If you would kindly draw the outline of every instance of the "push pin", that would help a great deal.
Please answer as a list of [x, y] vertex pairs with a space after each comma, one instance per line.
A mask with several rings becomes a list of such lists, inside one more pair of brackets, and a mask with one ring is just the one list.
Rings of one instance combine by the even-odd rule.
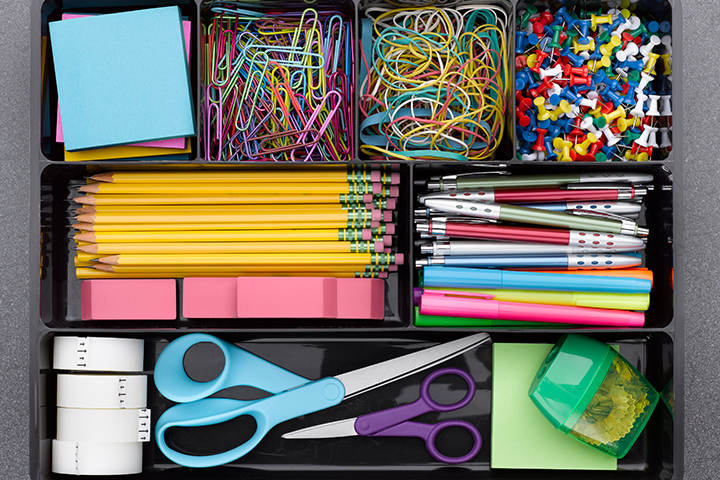
[[648, 96], [644, 95], [641, 90], [637, 89], [636, 88], [637, 102], [635, 106], [629, 113], [633, 116], [641, 118], [645, 116], [644, 108], [644, 103], [648, 98]]
[[572, 111], [572, 105], [565, 100], [561, 100], [558, 105], [554, 110], [550, 111], [550, 121], [556, 122], [561, 115], [566, 114]]
[[620, 46], [622, 42], [619, 36], [613, 36], [608, 43], [604, 44], [600, 48], [601, 53], [605, 56], [612, 56], [614, 49]]
[[592, 133], [588, 133], [583, 141], [575, 146], [574, 148], [577, 153], [583, 156], [587, 155], [590, 145], [598, 141], [597, 137]]
[[537, 140], [535, 144], [532, 148], [537, 151], [541, 152], [545, 150], [544, 143], [545, 134], [547, 133], [547, 129], [537, 128], [536, 130], [537, 136]]
[[649, 39], [649, 43], [646, 44], [639, 48], [639, 52], [643, 57], [647, 57], [651, 53], [654, 48], [662, 43], [661, 38], [656, 35], [652, 35]]
[[663, 95], [660, 97], [663, 105], [662, 111], [660, 112], [660, 116], [664, 116], [667, 117], [672, 116], [671, 101], [672, 96], [670, 95]]
[[651, 116], [660, 116], [660, 113], [658, 109], [658, 102], [661, 96], [652, 94], [647, 97], [649, 97], [648, 110], [646, 115]]
[[641, 72], [640, 75], [641, 75], [641, 79], [639, 84], [637, 88], [641, 91], [643, 91], [648, 84], [654, 80], [654, 77], [645, 72]]
[[629, 42], [625, 48], [625, 49], [620, 51], [616, 53], [617, 60], [621, 62], [625, 62], [628, 58], [628, 57], [632, 57], [638, 53], [639, 49], [637, 45], [633, 42]]
[[647, 58], [647, 62], [645, 63], [645, 67], [643, 68], [643, 72], [652, 74], [656, 73], [654, 71], [656, 63], [659, 58], [659, 55], [654, 53], [650, 53], [644, 58]]
[[603, 24], [612, 24], [612, 14], [609, 14], [602, 16], [591, 14], [591, 30], [596, 31], [598, 25]]
[[669, 137], [670, 128], [668, 127], [662, 127], [658, 130], [660, 131], [661, 140], [659, 146], [659, 148], [666, 148], [671, 146], [671, 143]]
[[666, 54], [661, 54], [660, 57], [662, 59], [663, 63], [663, 75], [670, 75], [672, 74], [671, 63], [671, 54], [669, 53], [664, 53]]
[[555, 77], [559, 75], [563, 72], [563, 67], [559, 64], [555, 66], [556, 67], [545, 69], [540, 69], [540, 76], [543, 81], [546, 77]]
[[563, 140], [562, 138], [558, 136], [553, 141], [553, 145], [554, 149], [558, 151], [558, 160], [560, 161], [571, 162], [570, 150], [573, 146], [572, 142]]
[[649, 125], [643, 125], [643, 131], [639, 138], [638, 138], [633, 142], [641, 147], [645, 147], [649, 146], [649, 138], [651, 133], [658, 130], [658, 127], [653, 127]]
[[533, 100], [534, 105], [538, 108], [537, 120], [542, 121], [546, 120], [550, 118], [550, 114], [547, 110], [544, 105], [545, 101], [544, 97], [538, 97]]
[[668, 35], [662, 37], [661, 42], [665, 49], [665, 53], [672, 55], [672, 36]]
[[621, 118], [623, 118], [626, 116], [626, 112], [624, 108], [622, 106], [618, 105], [618, 107], [612, 112], [608, 114], [604, 114], [602, 115], [605, 119], [607, 123], [607, 124], [611, 124], [613, 120]]
[[609, 126], [605, 126], [605, 127], [601, 129], [601, 131], [605, 137], [606, 139], [606, 145], [611, 146], [613, 146], [618, 143], [621, 139], [621, 137], [617, 136], [610, 130]]

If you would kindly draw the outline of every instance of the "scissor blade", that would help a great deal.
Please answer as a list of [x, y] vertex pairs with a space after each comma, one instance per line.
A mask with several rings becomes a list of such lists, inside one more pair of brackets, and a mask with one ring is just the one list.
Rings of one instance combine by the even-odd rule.
[[383, 362], [335, 376], [339, 380], [344, 384], [346, 392], [345, 399], [352, 397], [411, 375], [434, 366], [464, 353], [489, 340], [489, 335], [485, 333], [480, 333], [425, 349]]
[[283, 439], [308, 439], [331, 438], [359, 436], [354, 427], [355, 421], [357, 417], [346, 419], [313, 426], [293, 431], [282, 435]]

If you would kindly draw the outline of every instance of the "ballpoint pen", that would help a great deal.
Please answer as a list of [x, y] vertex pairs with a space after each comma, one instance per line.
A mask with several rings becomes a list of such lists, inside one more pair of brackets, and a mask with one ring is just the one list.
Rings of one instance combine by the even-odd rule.
[[567, 254], [545, 255], [468, 255], [442, 256], [416, 260], [416, 267], [421, 267], [433, 265], [441, 265], [453, 267], [474, 267], [487, 268], [560, 269], [564, 270], [585, 269], [615, 269], [639, 266], [642, 262], [641, 258], [631, 255], [621, 255], [605, 253], [599, 254]]
[[596, 201], [598, 202], [571, 202], [549, 203], [531, 203], [517, 205], [522, 207], [563, 212], [569, 212], [575, 210], [588, 212], [592, 211], [609, 213], [630, 218], [637, 218], [642, 209], [641, 203], [629, 202]]
[[576, 246], [530, 243], [459, 240], [437, 241], [427, 244], [420, 244], [421, 253], [437, 256], [480, 255], [546, 255], [579, 254], [601, 254], [630, 252], [645, 249], [645, 244], [635, 247], [619, 247], [599, 248], [587, 245], [583, 246]]
[[595, 183], [589, 184], [564, 185], [557, 187], [533, 188], [495, 188], [473, 189], [458, 191], [446, 191], [432, 192], [418, 197], [419, 202], [424, 205], [427, 199], [459, 199], [487, 203], [516, 203], [539, 202], [584, 201], [611, 200], [631, 200], [640, 198], [647, 194], [647, 188], [624, 184], [605, 184]]
[[512, 187], [547, 186], [574, 183], [611, 182], [642, 183], [651, 183], [654, 177], [650, 174], [645, 174], [633, 172], [600, 172], [596, 173], [580, 173], [545, 175], [519, 175], [497, 176], [467, 175], [452, 175], [429, 179], [425, 184], [429, 190], [461, 190], [479, 188]]
[[428, 290], [422, 294], [419, 305], [420, 313], [427, 315], [438, 315], [536, 322], [546, 322], [621, 327], [643, 327], [645, 318], [644, 313], [621, 310], [614, 310], [598, 308], [508, 302], [493, 300], [493, 296], [454, 291]]
[[638, 293], [649, 293], [651, 289], [651, 281], [646, 279], [620, 277], [575, 275], [570, 273], [548, 273], [471, 268], [429, 266], [422, 269], [423, 287], [476, 288], [526, 290], [541, 290], [579, 292]]
[[574, 229], [586, 229], [617, 234], [647, 236], [650, 231], [638, 226], [636, 222], [629, 220], [611, 219], [586, 217], [557, 212], [533, 209], [512, 205], [488, 203], [480, 203], [461, 200], [426, 199], [425, 206], [456, 214], [460, 213], [481, 218], [492, 218], [497, 220], [532, 224]]
[[416, 230], [420, 233], [427, 233], [439, 236], [478, 239], [537, 243], [572, 246], [589, 246], [597, 248], [621, 248], [636, 251], [644, 248], [643, 240], [634, 236], [609, 234], [605, 232], [513, 226], [480, 224], [469, 222], [454, 222], [432, 221], [428, 223], [416, 223]]

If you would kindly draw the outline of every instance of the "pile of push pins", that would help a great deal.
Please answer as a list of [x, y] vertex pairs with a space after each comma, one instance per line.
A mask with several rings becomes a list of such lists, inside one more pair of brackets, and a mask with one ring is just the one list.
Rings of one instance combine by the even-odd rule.
[[[515, 42], [516, 62], [516, 138], [518, 160], [593, 161], [641, 161], [666, 158], [671, 149], [672, 125], [671, 83], [671, 27], [669, 22], [661, 20], [663, 13], [639, 7], [637, 1], [622, 0], [605, 14], [575, 7], [571, 8], [568, 1], [554, 13], [529, 5], [519, 7]], [[645, 2], [660, 9], [662, 2]]]

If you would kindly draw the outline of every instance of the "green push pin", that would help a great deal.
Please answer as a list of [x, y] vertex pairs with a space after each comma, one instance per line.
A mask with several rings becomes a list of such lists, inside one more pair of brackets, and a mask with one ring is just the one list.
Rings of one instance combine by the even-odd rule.
[[521, 19], [521, 27], [522, 29], [526, 29], [530, 17], [538, 12], [538, 8], [533, 5], [528, 5], [526, 10]]
[[548, 43], [548, 47], [560, 49], [563, 48], [559, 41], [560, 35], [560, 34], [563, 29], [562, 25], [553, 25], [552, 28], [553, 32], [553, 36], [551, 41]]
[[607, 162], [608, 160], [606, 155], [602, 152], [599, 152], [595, 154], [595, 161], [598, 162]]

